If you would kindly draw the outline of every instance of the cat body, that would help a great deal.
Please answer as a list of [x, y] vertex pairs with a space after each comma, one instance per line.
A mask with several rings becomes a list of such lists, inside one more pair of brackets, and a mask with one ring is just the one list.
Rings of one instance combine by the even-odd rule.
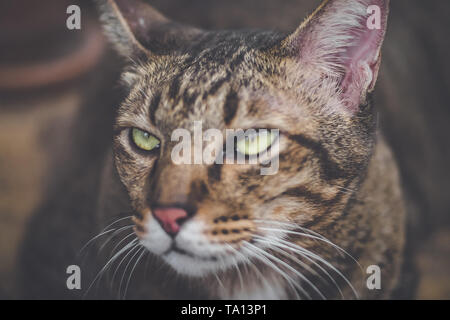
[[[35, 298], [116, 298], [177, 299], [181, 298], [226, 299], [363, 299], [396, 297], [402, 284], [406, 230], [406, 209], [396, 162], [377, 125], [377, 114], [371, 98], [380, 65], [380, 50], [387, 22], [388, 1], [373, 1], [381, 8], [380, 29], [370, 30], [366, 27], [368, 0], [327, 0], [292, 33], [253, 30], [239, 31], [205, 31], [171, 22], [143, 1], [100, 1], [102, 17], [108, 35], [118, 51], [127, 60], [122, 77], [123, 96], [114, 113], [105, 105], [97, 109], [90, 131], [102, 130], [100, 137], [93, 138], [101, 147], [92, 161], [73, 170], [78, 178], [57, 193], [31, 222], [22, 257], [24, 296]], [[204, 129], [216, 129], [221, 132], [231, 128], [277, 128], [280, 132], [258, 156], [263, 157], [277, 145], [278, 171], [272, 175], [260, 175], [260, 164], [173, 164], [171, 151], [177, 143], [170, 136], [179, 127], [192, 133], [195, 121], [201, 121]], [[72, 264], [81, 265], [83, 290], [67, 290], [64, 270]], [[367, 270], [381, 269], [381, 289], [369, 286]], [[139, 142], [158, 141], [146, 150]]]

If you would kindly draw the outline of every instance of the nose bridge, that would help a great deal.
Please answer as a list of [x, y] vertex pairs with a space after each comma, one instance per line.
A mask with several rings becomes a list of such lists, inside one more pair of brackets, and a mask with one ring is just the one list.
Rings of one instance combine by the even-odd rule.
[[178, 165], [171, 163], [161, 168], [154, 182], [154, 186], [151, 197], [152, 203], [161, 206], [170, 206], [178, 204], [181, 205], [187, 204], [193, 200], [189, 198], [191, 191], [191, 187], [192, 183], [196, 178], [202, 169], [197, 165], [190, 165], [182, 164]]

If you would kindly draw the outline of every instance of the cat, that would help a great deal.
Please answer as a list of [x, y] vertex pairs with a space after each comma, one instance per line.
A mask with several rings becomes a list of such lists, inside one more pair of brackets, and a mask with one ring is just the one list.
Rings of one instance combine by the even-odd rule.
[[[102, 0], [99, 5], [106, 33], [124, 62], [120, 93], [124, 98], [109, 112], [105, 106], [96, 111], [97, 126], [89, 130], [100, 143], [94, 161], [79, 166], [80, 176], [57, 193], [30, 225], [22, 256], [24, 297], [37, 298], [115, 298], [178, 299], [182, 298], [225, 299], [382, 299], [396, 297], [401, 281], [406, 232], [406, 210], [396, 161], [377, 125], [376, 109], [371, 100], [381, 61], [381, 48], [386, 30], [389, 0], [326, 0], [291, 33], [258, 30], [208, 31], [171, 21], [142, 0]], [[256, 128], [279, 129], [280, 133], [259, 154], [263, 155], [274, 143], [278, 146], [279, 171], [274, 175], [260, 176], [259, 165], [217, 164], [175, 165], [170, 157], [174, 143], [170, 138], [176, 128], [192, 130], [194, 121], [201, 121], [204, 128]], [[64, 270], [72, 264], [81, 264], [83, 290], [67, 290]], [[366, 270], [371, 265], [381, 269], [382, 288], [373, 290], [368, 287]], [[367, 28], [368, 5], [376, 5], [380, 10], [380, 28]]]

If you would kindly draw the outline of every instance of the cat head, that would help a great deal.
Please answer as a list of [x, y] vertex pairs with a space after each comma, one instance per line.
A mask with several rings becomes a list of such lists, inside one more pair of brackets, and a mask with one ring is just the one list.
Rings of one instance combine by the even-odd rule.
[[[142, 244], [151, 252], [162, 257], [174, 270], [189, 276], [201, 276], [231, 269], [236, 264], [256, 263], [263, 265], [270, 259], [266, 254], [279, 244], [313, 246], [294, 234], [299, 227], [321, 232], [332, 238], [328, 231], [342, 215], [346, 205], [364, 174], [373, 149], [375, 124], [369, 97], [376, 80], [381, 57], [380, 50], [386, 28], [388, 0], [344, 0], [324, 1], [292, 34], [255, 30], [231, 31], [206, 31], [172, 22], [142, 0], [102, 0], [102, 17], [106, 31], [117, 50], [128, 63], [121, 78], [129, 94], [119, 109], [115, 125], [114, 152], [116, 169], [128, 192], [135, 214], [135, 230]], [[192, 151], [192, 163], [174, 163], [173, 152], [179, 142], [172, 134], [180, 128], [194, 138], [186, 145], [195, 145], [195, 127], [200, 123], [203, 131], [214, 129], [223, 135], [224, 140], [214, 142], [220, 151], [228, 138], [226, 129], [256, 129], [252, 136], [237, 141], [233, 154], [247, 153], [247, 159], [256, 155], [276, 164], [276, 174], [261, 175], [262, 163], [196, 163]], [[220, 154], [226, 159], [228, 151]]]

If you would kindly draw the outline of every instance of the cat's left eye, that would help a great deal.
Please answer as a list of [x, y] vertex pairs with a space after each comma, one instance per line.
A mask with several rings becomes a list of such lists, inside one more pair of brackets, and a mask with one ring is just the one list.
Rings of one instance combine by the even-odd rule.
[[145, 151], [150, 151], [160, 146], [160, 140], [154, 136], [147, 132], [137, 128], [132, 128], [131, 135], [134, 144], [139, 148]]
[[245, 155], [251, 156], [256, 155], [265, 151], [271, 146], [276, 139], [277, 135], [267, 130], [261, 130], [260, 132], [247, 136], [237, 141], [236, 148], [239, 152]]

